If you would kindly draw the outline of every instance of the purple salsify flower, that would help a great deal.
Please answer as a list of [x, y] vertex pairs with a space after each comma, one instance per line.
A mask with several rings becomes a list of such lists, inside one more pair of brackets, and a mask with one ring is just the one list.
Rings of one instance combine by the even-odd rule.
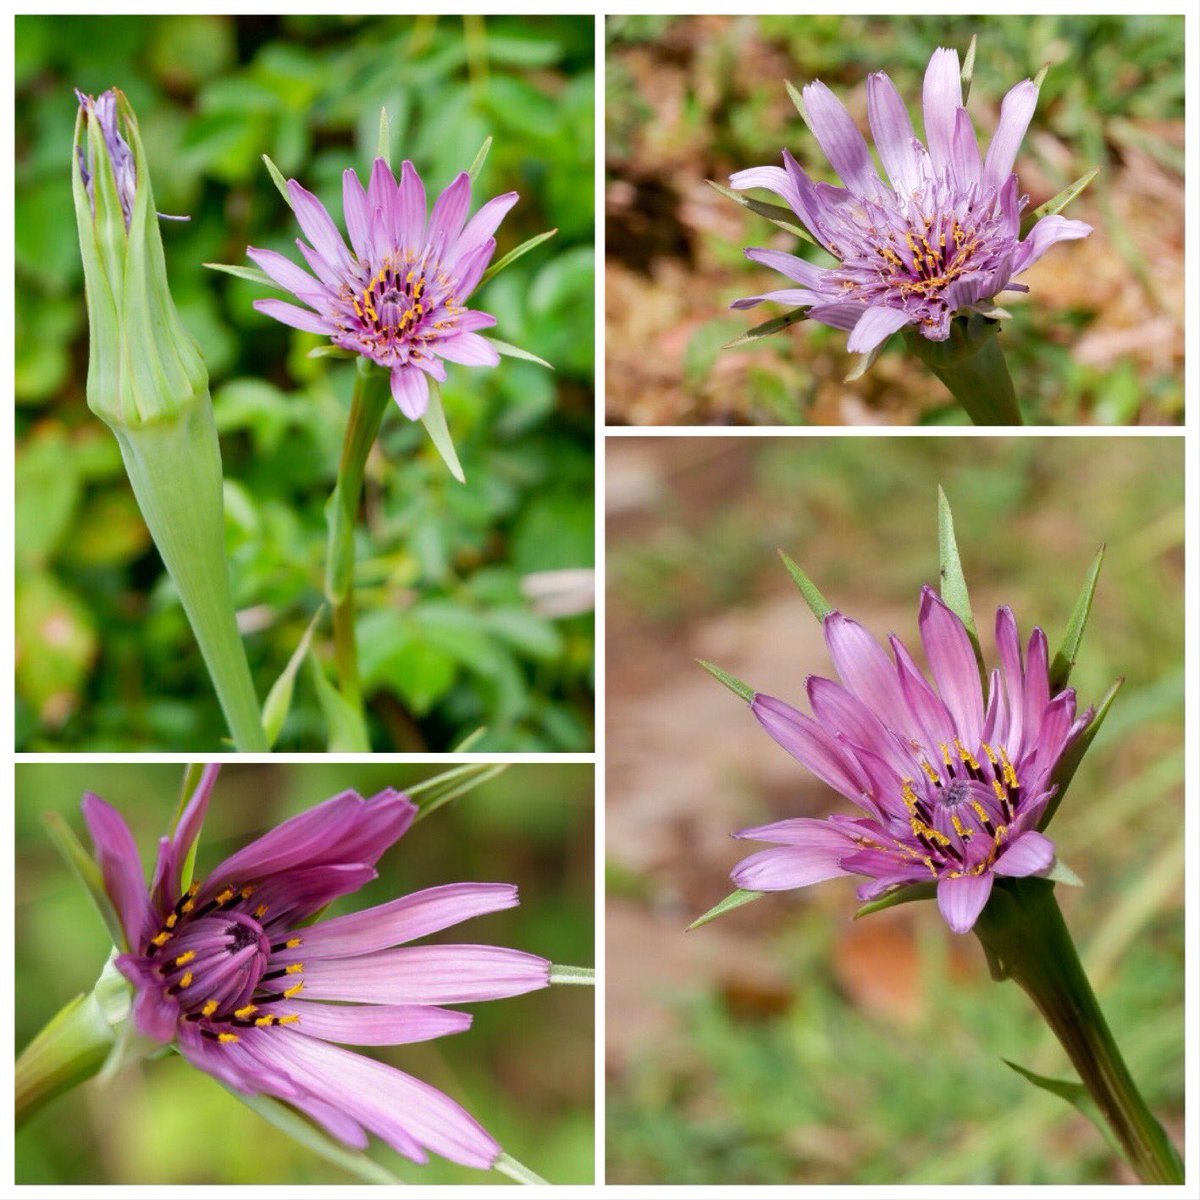
[[398, 185], [385, 159], [376, 158], [366, 191], [352, 169], [343, 175], [343, 207], [351, 248], [347, 246], [323, 204], [293, 179], [286, 183], [291, 204], [311, 247], [298, 239], [297, 244], [316, 279], [274, 251], [248, 248], [247, 254], [274, 281], [314, 311], [273, 299], [254, 301], [255, 308], [295, 328], [329, 336], [334, 344], [364, 356], [390, 371], [392, 395], [410, 419], [422, 417], [428, 402], [428, 377], [440, 382], [447, 378], [443, 360], [473, 366], [496, 366], [499, 360], [497, 349], [475, 331], [495, 325], [494, 316], [466, 308], [464, 302], [479, 283], [495, 251], [494, 231], [519, 197], [512, 191], [486, 202], [469, 221], [470, 177], [462, 172], [438, 197], [428, 218], [424, 185], [412, 162], [404, 161]]
[[808, 318], [850, 332], [847, 347], [851, 352], [870, 353], [893, 333], [908, 326], [934, 342], [947, 339], [956, 313], [979, 311], [990, 316], [992, 299], [1003, 291], [1028, 291], [1027, 286], [1012, 281], [1059, 241], [1086, 237], [1091, 226], [1053, 214], [1042, 217], [1021, 241], [1020, 219], [1029, 197], [1020, 195], [1013, 166], [1037, 102], [1038, 86], [1028, 78], [1011, 89], [1002, 102], [999, 124], [983, 156], [965, 106], [957, 51], [938, 48], [930, 59], [923, 84], [924, 145], [917, 139], [902, 99], [888, 76], [881, 72], [868, 77], [868, 115], [876, 147], [890, 184], [879, 177], [866, 142], [844, 106], [824, 84], [814, 81], [802, 91], [810, 127], [844, 187], [813, 181], [785, 148], [784, 167], [760, 167], [734, 173], [730, 183], [735, 189], [764, 188], [780, 195], [820, 246], [838, 260], [834, 267], [822, 267], [781, 251], [751, 248], [745, 254], [801, 285], [735, 301], [732, 308], [748, 308], [767, 299], [809, 309]]
[[200, 829], [218, 768], [210, 765], [172, 836], [162, 838], [152, 884], [148, 891], [132, 835], [117, 810], [90, 793], [82, 803], [105, 883], [129, 945], [115, 963], [135, 988], [133, 1019], [140, 1033], [160, 1043], [176, 1042], [187, 1060], [241, 1093], [272, 1095], [298, 1108], [347, 1145], [363, 1148], [370, 1130], [412, 1161], [425, 1162], [427, 1149], [462, 1164], [488, 1170], [502, 1150], [471, 1116], [443, 1093], [416, 1078], [338, 1045], [391, 1045], [427, 1040], [468, 1029], [471, 1015], [439, 1006], [508, 997], [548, 986], [549, 961], [521, 951], [483, 945], [406, 945], [474, 916], [516, 906], [516, 888], [506, 884], [462, 883], [427, 889], [361, 912], [304, 924], [327, 904], [375, 879], [374, 863], [411, 825], [417, 809], [407, 797], [390, 790], [368, 799], [348, 791], [288, 820], [216, 865], [205, 881], [181, 890], [181, 867]]
[[1049, 872], [1055, 861], [1054, 845], [1035, 828], [1055, 789], [1050, 777], [1062, 754], [1094, 717], [1091, 708], [1076, 719], [1074, 689], [1050, 695], [1047, 643], [1043, 630], [1035, 627], [1023, 662], [1016, 622], [1009, 607], [997, 610], [995, 637], [1002, 668], [991, 672], [985, 701], [976, 657], [963, 623], [930, 587], [923, 590], [918, 621], [921, 638], [936, 688], [928, 682], [903, 644], [891, 636], [894, 662], [862, 626], [835, 611], [823, 620], [826, 641], [841, 683], [810, 675], [806, 683], [812, 718], [772, 697], [756, 693], [751, 709], [767, 732], [807, 768], [866, 812], [862, 817], [795, 818], [741, 831], [734, 836], [777, 844], [740, 862], [731, 873], [739, 887], [756, 891], [790, 890], [845, 874], [869, 877], [858, 889], [859, 900], [873, 900], [902, 885], [936, 880], [939, 908], [952, 931], [968, 932], [989, 898], [995, 876], [1025, 876]]

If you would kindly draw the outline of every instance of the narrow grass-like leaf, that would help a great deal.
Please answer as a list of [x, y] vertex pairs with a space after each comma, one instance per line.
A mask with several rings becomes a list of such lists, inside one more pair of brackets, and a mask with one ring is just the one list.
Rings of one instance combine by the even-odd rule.
[[275, 185], [290, 208], [292, 203], [287, 187], [286, 180], [269, 156], [264, 153], [262, 158]]
[[381, 107], [380, 113], [377, 146], [377, 157], [384, 159], [390, 170], [391, 164], [391, 146], [392, 142], [389, 115], [385, 107]]
[[548, 1182], [507, 1153], [502, 1153], [493, 1165], [493, 1170], [502, 1175], [519, 1183], [534, 1186], [548, 1186]]
[[1050, 681], [1050, 694], [1055, 695], [1066, 686], [1077, 658], [1079, 648], [1089, 617], [1106, 547], [1101, 545], [1090, 566], [1082, 588], [1073, 608], [1061, 643], [1051, 662], [1049, 675]]
[[272, 280], [265, 272], [258, 268], [233, 264], [211, 263], [206, 262], [201, 265], [206, 268], [223, 273], [282, 292], [287, 291]]
[[281, 674], [272, 687], [263, 705], [263, 726], [269, 747], [273, 747], [278, 738], [289, 711], [293, 696], [296, 676], [307, 654], [317, 625], [324, 611], [323, 604], [314, 615], [300, 641]]
[[480, 287], [527, 253], [557, 234], [558, 230], [554, 228], [544, 232], [529, 239], [512, 250], [497, 262], [492, 264], [484, 274], [479, 285]]
[[785, 80], [785, 87], [789, 96], [807, 128], [812, 132], [812, 125], [803, 97], [801, 90], [796, 88], [790, 81]]
[[738, 348], [770, 336], [806, 319], [809, 311], [807, 307], [792, 309], [787, 313], [752, 328], [742, 335], [721, 347], [726, 350]]
[[1096, 1127], [1113, 1153], [1121, 1159], [1125, 1158], [1122, 1148], [1105, 1121], [1098, 1106], [1085, 1086], [1077, 1082], [1052, 1079], [1032, 1072], [1007, 1059], [1001, 1059], [1004, 1063], [1035, 1086], [1065, 1100], [1074, 1107]]
[[457, 455], [447, 424], [441, 398], [440, 385], [431, 378], [428, 382], [429, 394], [426, 410], [421, 419], [434, 445], [454, 478], [460, 483], [465, 483], [465, 476]]
[[788, 571], [817, 620], [823, 622], [826, 616], [833, 611], [832, 607], [804, 572], [781, 548], [778, 553]]
[[450, 770], [407, 791], [410, 798], [417, 799], [418, 811], [414, 820], [422, 820], [448, 803], [503, 773], [508, 768], [506, 763], [472, 763]]
[[407, 1182], [398, 1177], [364, 1153], [350, 1149], [330, 1137], [293, 1109], [272, 1097], [263, 1094], [246, 1095], [220, 1083], [225, 1090], [276, 1128], [326, 1161], [341, 1168], [366, 1183], [395, 1185]]
[[531, 362], [553, 371], [554, 367], [547, 361], [527, 351], [493, 337], [487, 337], [486, 340], [492, 344], [500, 355], [519, 359]]
[[976, 57], [977, 41], [977, 35], [972, 35], [971, 40], [962, 65], [961, 74], [962, 102], [964, 107], [967, 103], [971, 88]]
[[702, 926], [731, 911], [762, 897], [768, 893], [742, 889], [737, 889], [723, 900], [689, 925], [686, 931], [691, 931]]
[[124, 949], [129, 948], [116, 911], [106, 892], [100, 868], [79, 841], [71, 827], [59, 813], [47, 812], [42, 815], [42, 822], [55, 846], [86, 891], [100, 915], [114, 944]]
[[468, 175], [471, 180], [476, 179], [489, 154], [493, 140], [492, 136], [487, 136], [468, 170]]
[[326, 676], [320, 664], [310, 650], [308, 660], [314, 688], [325, 719], [327, 731], [327, 748], [329, 752], [369, 753], [371, 749], [363, 716], [341, 694]]
[[1049, 824], [1057, 810], [1082, 760], [1098, 734], [1117, 694], [1125, 680], [1121, 678], [1112, 684], [1098, 707], [1092, 720], [1060, 758], [1051, 775], [1050, 782], [1055, 789], [1037, 826], [1039, 831], [1044, 830]]
[[756, 693], [754, 689], [747, 684], [721, 669], [714, 664], [705, 660], [697, 659], [697, 663], [714, 677], [742, 699], [748, 703], [752, 702]]
[[985, 695], [987, 688], [987, 673], [977, 630], [975, 624], [967, 587], [956, 542], [952, 513], [943, 489], [938, 487], [938, 529], [940, 594], [943, 601], [962, 621], [971, 643], [984, 686]]
[[452, 751], [454, 753], [466, 753], [486, 735], [487, 731], [487, 726], [482, 726], [472, 731], [455, 746]]
[[557, 984], [595, 986], [595, 973], [594, 968], [579, 967], [559, 964], [552, 964], [550, 969], [549, 982], [553, 985]]
[[1101, 171], [1097, 166], [1022, 219], [1019, 235], [1024, 238], [1035, 224], [1045, 216], [1057, 214], [1082, 193]]
[[937, 887], [932, 881], [903, 886], [875, 900], [864, 903], [857, 909], [854, 915], [855, 920], [892, 907], [911, 902], [935, 898]]
[[817, 244], [814, 238], [804, 227], [792, 211], [785, 207], [751, 198], [743, 193], [711, 180], [706, 180], [708, 184], [722, 196], [763, 217], [785, 231], [813, 244]]

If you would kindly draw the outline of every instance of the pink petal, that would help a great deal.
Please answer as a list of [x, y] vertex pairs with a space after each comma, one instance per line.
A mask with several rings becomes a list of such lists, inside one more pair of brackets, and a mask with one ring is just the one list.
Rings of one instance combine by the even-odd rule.
[[404, 415], [413, 420], [420, 419], [426, 410], [428, 402], [428, 384], [424, 373], [411, 365], [399, 365], [392, 368], [390, 379], [391, 393]]
[[439, 196], [433, 206], [426, 238], [428, 244], [444, 254], [463, 231], [463, 226], [470, 203], [470, 177], [462, 171]]
[[925, 587], [922, 592], [918, 622], [922, 641], [939, 694], [953, 718], [959, 736], [967, 749], [972, 752], [978, 747], [983, 725], [983, 697], [978, 665], [970, 640], [961, 621], [931, 588]]
[[911, 717], [902, 692], [895, 666], [872, 636], [858, 622], [832, 611], [824, 620], [825, 640], [838, 675], [849, 691], [871, 710], [895, 733], [905, 735], [910, 729]]
[[847, 350], [852, 353], [869, 353], [894, 333], [915, 321], [915, 317], [901, 309], [879, 306], [873, 306], [866, 309], [855, 326], [847, 342]]
[[369, 256], [370, 213], [366, 193], [355, 171], [346, 168], [343, 175], [343, 211], [352, 248], [361, 261]]
[[427, 210], [427, 201], [423, 181], [411, 161], [405, 160], [402, 164], [400, 181], [397, 199], [397, 214], [396, 229], [400, 247], [414, 252], [423, 244]]
[[731, 872], [731, 878], [739, 888], [757, 891], [777, 891], [794, 889], [848, 874], [839, 864], [839, 860], [846, 855], [851, 846], [842, 838], [839, 849], [822, 845], [798, 846], [776, 846], [756, 853], [739, 862]]
[[933, 54], [928, 64], [923, 86], [923, 109], [926, 143], [935, 172], [940, 175], [951, 161], [951, 150], [957, 111], [963, 107], [960, 66], [957, 51], [938, 47]]
[[373, 908], [316, 923], [301, 932], [304, 959], [349, 957], [399, 945], [447, 928], [476, 916], [515, 907], [518, 903], [517, 889], [512, 885], [497, 883], [458, 883], [423, 890]]
[[316, 251], [331, 265], [349, 266], [349, 256], [341, 235], [324, 206], [315, 195], [309, 192], [294, 180], [288, 180], [287, 187], [293, 209], [303, 232]]
[[920, 181], [919, 164], [915, 135], [908, 112], [895, 86], [886, 74], [880, 72], [869, 75], [867, 84], [868, 116], [876, 148], [894, 189], [898, 194], [906, 195], [917, 187]]
[[964, 190], [979, 181], [981, 167], [981, 160], [979, 147], [970, 117], [966, 108], [960, 108], [955, 115], [955, 120], [950, 149], [950, 165], [955, 178]]
[[939, 881], [937, 895], [939, 910], [953, 932], [963, 934], [969, 932], [986, 904], [992, 890], [993, 878], [989, 871], [982, 874], [943, 878]]
[[[538, 956], [501, 947], [474, 945], [436, 945], [399, 948], [354, 958], [306, 962], [303, 977], [306, 998], [388, 1004], [452, 1004], [517, 996], [549, 985], [549, 962]], [[303, 945], [295, 952], [303, 956]]]
[[865, 140], [846, 109], [826, 85], [817, 80], [802, 89], [811, 128], [834, 170], [848, 188], [861, 194], [872, 194], [879, 181]]
[[1027, 831], [1015, 839], [997, 858], [993, 867], [994, 873], [1014, 877], [1022, 877], [1041, 873], [1050, 869], [1056, 858], [1054, 843], [1036, 831]]
[[435, 1039], [464, 1031], [471, 1026], [472, 1014], [428, 1005], [339, 1005], [289, 1000], [270, 1005], [269, 1012], [275, 1015], [293, 1014], [300, 1017], [297, 1029], [308, 1036], [348, 1045], [400, 1045]]
[[326, 319], [314, 313], [283, 301], [272, 299], [260, 299], [252, 302], [252, 306], [258, 311], [286, 325], [307, 332], [328, 336], [332, 336], [337, 331]]
[[447, 269], [452, 272], [457, 264], [465, 259], [491, 238], [503, 219], [519, 199], [518, 193], [511, 192], [495, 197], [484, 204], [468, 222], [453, 248], [453, 257]]
[[1000, 118], [989, 145], [983, 168], [983, 187], [999, 190], [1013, 171], [1016, 157], [1037, 105], [1038, 89], [1031, 80], [1025, 80], [1011, 88], [1002, 101]]
[[476, 333], [464, 332], [448, 338], [437, 341], [432, 347], [439, 356], [449, 361], [463, 365], [495, 367], [500, 362], [500, 356], [494, 345]]
[[782, 274], [807, 289], [818, 291], [827, 286], [833, 273], [828, 269], [819, 267], [795, 255], [776, 250], [756, 248], [747, 248], [744, 252], [746, 257]]
[[107, 893], [114, 906], [131, 949], [137, 950], [142, 939], [152, 934], [150, 926], [154, 924], [144, 873], [132, 834], [121, 815], [98, 796], [89, 792], [84, 795], [81, 806], [83, 816], [88, 826]]
[[1092, 230], [1091, 226], [1081, 221], [1067, 219], [1057, 213], [1041, 218], [1017, 248], [1017, 256], [1013, 265], [1013, 275], [1019, 274], [1034, 264], [1054, 245], [1063, 240], [1073, 240], [1087, 237]]
[[784, 702], [760, 693], [755, 696], [751, 706], [753, 714], [771, 737], [783, 748], [820, 779], [851, 800], [857, 799], [865, 790], [863, 781], [836, 742], [818, 723]]

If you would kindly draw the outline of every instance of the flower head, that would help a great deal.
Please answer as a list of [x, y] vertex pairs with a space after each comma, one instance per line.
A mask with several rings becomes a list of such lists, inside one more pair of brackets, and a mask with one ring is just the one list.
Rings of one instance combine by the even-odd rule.
[[1047, 638], [1035, 627], [1023, 658], [1015, 618], [1007, 606], [997, 610], [995, 636], [1001, 667], [991, 672], [985, 696], [974, 651], [962, 622], [930, 588], [922, 590], [918, 627], [934, 685], [929, 683], [904, 645], [891, 636], [892, 659], [862, 626], [835, 611], [823, 621], [826, 641], [841, 683], [811, 675], [806, 682], [812, 717], [772, 697], [756, 693], [751, 710], [770, 735], [813, 773], [863, 810], [865, 816], [834, 815], [824, 820], [797, 818], [739, 832], [736, 836], [777, 844], [738, 863], [731, 875], [739, 887], [760, 891], [788, 890], [843, 875], [867, 876], [857, 895], [867, 901], [905, 884], [936, 881], [939, 907], [952, 931], [969, 932], [989, 897], [995, 876], [1025, 876], [1048, 872], [1055, 862], [1054, 845], [1035, 827], [1055, 790], [1051, 776], [1062, 754], [1093, 718], [1091, 709], [1077, 718], [1072, 688], [1050, 696]]
[[424, 185], [412, 162], [404, 161], [398, 184], [385, 160], [377, 157], [365, 191], [353, 169], [343, 172], [343, 207], [350, 248], [320, 201], [293, 179], [286, 184], [291, 204], [309, 244], [296, 240], [313, 276], [274, 251], [250, 248], [246, 252], [274, 282], [308, 306], [307, 310], [275, 299], [255, 301], [254, 307], [292, 327], [329, 336], [335, 345], [364, 356], [390, 371], [392, 395], [409, 418], [418, 419], [427, 407], [429, 377], [441, 383], [446, 377], [444, 361], [476, 366], [496, 366], [500, 358], [494, 346], [475, 331], [495, 325], [492, 315], [466, 308], [465, 302], [480, 281], [495, 250], [494, 231], [519, 197], [513, 191], [490, 200], [468, 221], [470, 178], [464, 171], [441, 193], [428, 216]]
[[765, 249], [746, 249], [747, 257], [779, 271], [799, 286], [739, 300], [731, 306], [745, 309], [767, 299], [809, 309], [808, 318], [849, 331], [848, 350], [869, 354], [893, 333], [907, 327], [934, 341], [945, 341], [955, 314], [991, 310], [990, 301], [1001, 292], [1029, 290], [1014, 280], [1058, 241], [1087, 237], [1091, 226], [1056, 215], [1044, 216], [1022, 241], [1019, 222], [1029, 197], [1020, 195], [1013, 164], [1037, 102], [1038, 86], [1029, 79], [1015, 85], [1003, 99], [999, 123], [983, 156], [963, 100], [959, 60], [955, 50], [937, 49], [929, 61], [923, 88], [924, 144], [916, 138], [910, 118], [894, 84], [882, 71], [868, 77], [868, 118], [887, 181], [878, 175], [867, 144], [844, 106], [822, 82], [812, 82], [802, 91], [809, 125], [844, 187], [814, 182], [785, 149], [782, 167], [760, 167], [734, 173], [730, 183], [737, 189], [763, 187], [780, 195], [820, 246], [838, 261], [833, 267], [820, 267], [791, 254]]
[[367, 799], [348, 791], [290, 819], [215, 866], [205, 881], [181, 887], [181, 868], [203, 820], [218, 768], [210, 767], [172, 835], [162, 838], [152, 883], [147, 889], [132, 836], [120, 815], [95, 794], [82, 803], [108, 892], [128, 942], [116, 964], [136, 990], [132, 1016], [139, 1032], [160, 1043], [176, 1042], [187, 1060], [243, 1094], [270, 1094], [300, 1109], [343, 1142], [362, 1149], [370, 1130], [412, 1161], [424, 1162], [427, 1149], [461, 1164], [490, 1169], [501, 1148], [465, 1111], [441, 1092], [399, 1070], [341, 1047], [416, 1043], [468, 1028], [471, 1016], [440, 1005], [515, 996], [548, 985], [549, 962], [534, 955], [492, 946], [406, 944], [469, 918], [517, 905], [516, 888], [503, 884], [462, 883], [428, 889], [358, 913], [306, 923], [334, 899], [355, 891], [375, 876], [374, 863], [410, 826], [417, 809], [406, 797], [391, 790]]

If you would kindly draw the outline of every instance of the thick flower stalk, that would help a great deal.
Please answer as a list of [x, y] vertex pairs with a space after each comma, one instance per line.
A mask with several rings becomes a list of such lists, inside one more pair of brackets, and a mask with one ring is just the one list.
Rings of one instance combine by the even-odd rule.
[[892, 659], [861, 625], [835, 611], [824, 619], [825, 639], [841, 682], [810, 675], [806, 684], [812, 717], [771, 696], [756, 694], [750, 707], [766, 731], [802, 764], [860, 808], [865, 816], [835, 815], [823, 820], [795, 818], [742, 831], [735, 836], [776, 844], [738, 863], [732, 874], [739, 887], [755, 891], [784, 891], [844, 875], [867, 876], [858, 898], [870, 901], [907, 884], [934, 881], [941, 913], [954, 933], [970, 932], [989, 897], [996, 878], [1046, 874], [1055, 863], [1054, 845], [1037, 827], [1055, 789], [1050, 779], [1061, 757], [1092, 719], [1092, 709], [1077, 717], [1074, 689], [1050, 693], [1047, 641], [1042, 629], [1033, 630], [1024, 657], [1013, 612], [1003, 606], [996, 614], [996, 642], [1002, 667], [991, 672], [985, 693], [971, 642], [961, 619], [929, 588], [923, 589], [918, 624], [935, 686], [931, 685], [899, 638], [891, 637]]
[[195, 343], [182, 326], [170, 293], [147, 165], [134, 114], [123, 94], [113, 88], [96, 99], [81, 95], [72, 156], [73, 188], [89, 318], [88, 404], [116, 436], [139, 507], [187, 614], [235, 741], [241, 750], [266, 749], [256, 696], [236, 624], [225, 547], [222, 467], [205, 366]]
[[[933, 53], [925, 75], [922, 99], [925, 141], [918, 140], [902, 98], [885, 72], [868, 77], [868, 120], [887, 180], [878, 174], [867, 143], [846, 109], [826, 85], [815, 81], [803, 89], [803, 110], [809, 126], [844, 187], [813, 181], [788, 150], [783, 150], [783, 167], [760, 167], [736, 172], [729, 181], [734, 189], [764, 188], [779, 194], [813, 240], [836, 260], [832, 266], [819, 266], [797, 256], [772, 249], [747, 248], [746, 257], [782, 273], [794, 286], [734, 301], [735, 310], [772, 300], [806, 310], [805, 317], [849, 332], [847, 350], [871, 357], [894, 332], [907, 330], [916, 344], [948, 342], [955, 327], [966, 331], [973, 315], [991, 321], [1006, 314], [994, 304], [1000, 293], [1029, 291], [1017, 278], [1060, 241], [1087, 237], [1091, 226], [1053, 213], [1040, 218], [1023, 238], [1020, 220], [1028, 202], [1013, 171], [1017, 153], [1036, 107], [1039, 85], [1028, 79], [1016, 84], [1003, 100], [999, 122], [983, 154], [966, 107], [957, 51], [940, 48]], [[940, 376], [976, 419], [1015, 424], [1020, 419], [1002, 358], [992, 344], [984, 380], [964, 380], [965, 400], [952, 369], [971, 355], [943, 358]], [[976, 321], [967, 349], [974, 352], [990, 343]], [[987, 389], [987, 378], [1003, 372]]]
[[350, 243], [349, 248], [323, 204], [293, 179], [286, 184], [288, 198], [308, 243], [296, 241], [312, 275], [274, 251], [249, 248], [246, 254], [277, 284], [307, 307], [273, 299], [256, 300], [254, 308], [292, 327], [329, 337], [334, 345], [370, 360], [389, 371], [391, 394], [406, 417], [422, 418], [429, 401], [429, 381], [444, 382], [447, 362], [490, 367], [498, 365], [499, 351], [476, 331], [496, 325], [492, 315], [468, 308], [465, 302], [479, 284], [495, 251], [494, 231], [519, 197], [514, 191], [488, 200], [468, 222], [471, 182], [467, 172], [460, 173], [428, 210], [424, 185], [412, 162], [404, 160], [398, 184], [385, 158], [378, 157], [365, 190], [354, 169], [343, 174], [343, 211]]
[[514, 996], [549, 985], [551, 964], [535, 955], [492, 945], [408, 944], [476, 916], [516, 906], [516, 888], [501, 883], [461, 883], [427, 889], [357, 913], [312, 921], [331, 901], [354, 892], [376, 876], [375, 863], [408, 829], [417, 811], [410, 799], [391, 790], [367, 799], [348, 791], [290, 819], [213, 867], [204, 881], [185, 883], [185, 865], [202, 823], [218, 768], [210, 766], [171, 834], [161, 840], [152, 880], [147, 887], [131, 832], [117, 811], [93, 794], [82, 803], [107, 892], [126, 943], [114, 964], [134, 988], [132, 1019], [138, 1033], [155, 1044], [174, 1044], [190, 1062], [241, 1094], [274, 1096], [306, 1114], [338, 1140], [361, 1150], [372, 1132], [412, 1161], [425, 1162], [428, 1151], [481, 1170], [495, 1167], [503, 1155], [499, 1145], [466, 1111], [439, 1090], [399, 1070], [345, 1048], [418, 1042], [465, 1031], [472, 1017], [441, 1006]]

